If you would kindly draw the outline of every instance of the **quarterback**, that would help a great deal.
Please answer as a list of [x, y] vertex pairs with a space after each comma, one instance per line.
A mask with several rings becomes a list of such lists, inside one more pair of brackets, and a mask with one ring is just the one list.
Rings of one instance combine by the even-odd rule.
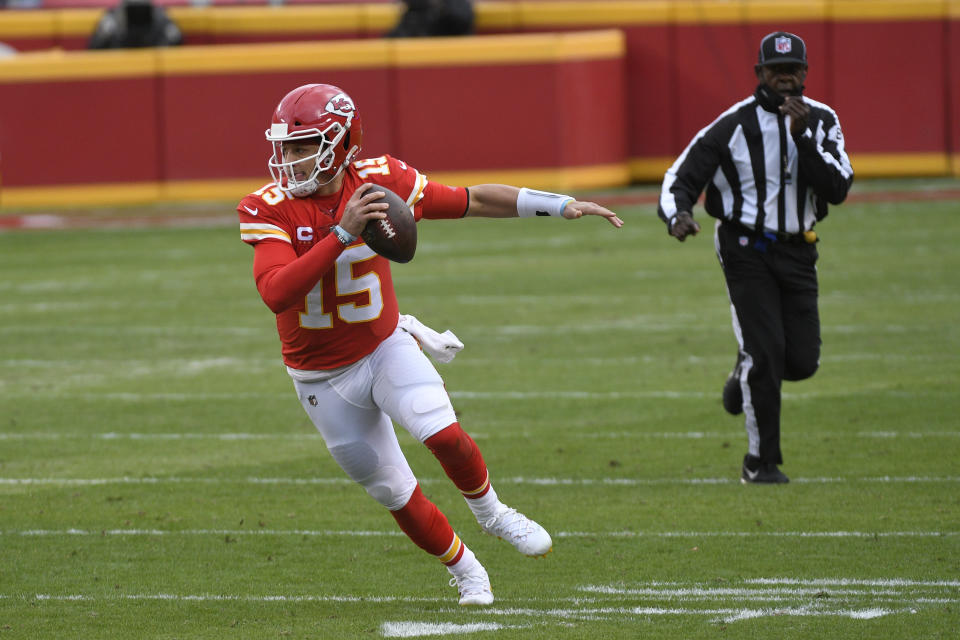
[[435, 505], [425, 497], [400, 448], [392, 423], [398, 424], [429, 448], [459, 491], [484, 531], [507, 541], [525, 556], [543, 556], [552, 549], [552, 539], [543, 527], [500, 501], [476, 442], [460, 427], [440, 376], [422, 350], [443, 337], [409, 316], [400, 316], [388, 260], [373, 252], [359, 237], [368, 221], [385, 218], [380, 185], [404, 197], [416, 220], [471, 217], [503, 218], [544, 214], [571, 219], [587, 215], [601, 216], [618, 229], [623, 221], [609, 209], [562, 195], [492, 184], [462, 188], [433, 183], [414, 168], [389, 155], [360, 160], [363, 132], [359, 111], [347, 93], [329, 84], [308, 84], [290, 91], [280, 102], [265, 133], [274, 150], [268, 165], [273, 181], [242, 199], [237, 207], [242, 240], [254, 247], [253, 270], [256, 286], [264, 302], [275, 313], [283, 359], [301, 403], [340, 468], [390, 512], [401, 529], [414, 543], [444, 563], [458, 588], [460, 605], [489, 605], [493, 600], [488, 573]]

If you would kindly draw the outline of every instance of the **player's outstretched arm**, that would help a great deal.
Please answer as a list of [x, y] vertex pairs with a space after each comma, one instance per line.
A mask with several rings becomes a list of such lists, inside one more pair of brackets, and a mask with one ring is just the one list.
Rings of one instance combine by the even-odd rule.
[[614, 227], [619, 228], [623, 225], [623, 220], [614, 212], [604, 207], [593, 202], [585, 201], [578, 201], [574, 200], [566, 205], [563, 212], [563, 218], [572, 219], [578, 218], [584, 215], [594, 215], [606, 218]]
[[515, 217], [552, 216], [573, 219], [588, 215], [596, 215], [604, 218], [618, 229], [624, 223], [615, 213], [595, 203], [578, 201], [570, 196], [498, 184], [483, 184], [469, 187], [469, 201], [466, 215], [473, 217], [504, 218]]

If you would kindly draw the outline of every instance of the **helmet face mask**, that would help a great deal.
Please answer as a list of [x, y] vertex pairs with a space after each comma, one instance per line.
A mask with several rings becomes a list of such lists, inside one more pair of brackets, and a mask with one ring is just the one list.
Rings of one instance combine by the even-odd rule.
[[[359, 153], [362, 140], [362, 128], [359, 115], [351, 98], [340, 89], [331, 85], [314, 84], [301, 86], [287, 94], [279, 104], [274, 114], [271, 127], [264, 133], [273, 146], [273, 153], [268, 162], [269, 171], [277, 184], [297, 197], [305, 197], [333, 181]], [[285, 151], [294, 144], [305, 144], [319, 144], [317, 151], [310, 155], [292, 154], [288, 161]], [[313, 159], [305, 177], [296, 178], [296, 168]]]

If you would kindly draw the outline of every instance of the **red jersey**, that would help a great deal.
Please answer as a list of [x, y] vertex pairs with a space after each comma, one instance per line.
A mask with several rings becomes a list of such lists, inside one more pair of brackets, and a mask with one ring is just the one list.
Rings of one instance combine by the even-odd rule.
[[359, 238], [345, 248], [329, 230], [340, 220], [349, 198], [361, 184], [371, 183], [389, 188], [406, 200], [418, 222], [422, 218], [460, 218], [467, 212], [467, 190], [429, 182], [423, 174], [389, 155], [355, 162], [345, 169], [342, 190], [330, 196], [295, 197], [273, 182], [244, 197], [237, 207], [243, 241], [255, 247], [254, 275], [261, 297], [276, 314], [284, 361], [289, 368], [310, 371], [331, 369], [350, 364], [370, 353], [396, 329], [398, 308], [389, 261], [375, 253]]

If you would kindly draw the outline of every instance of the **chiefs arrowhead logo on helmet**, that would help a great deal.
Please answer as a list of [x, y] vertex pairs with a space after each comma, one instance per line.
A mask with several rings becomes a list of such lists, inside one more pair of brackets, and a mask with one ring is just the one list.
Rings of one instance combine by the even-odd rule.
[[355, 114], [355, 107], [351, 99], [345, 93], [340, 93], [332, 98], [325, 107], [326, 111], [339, 115], [350, 118]]

